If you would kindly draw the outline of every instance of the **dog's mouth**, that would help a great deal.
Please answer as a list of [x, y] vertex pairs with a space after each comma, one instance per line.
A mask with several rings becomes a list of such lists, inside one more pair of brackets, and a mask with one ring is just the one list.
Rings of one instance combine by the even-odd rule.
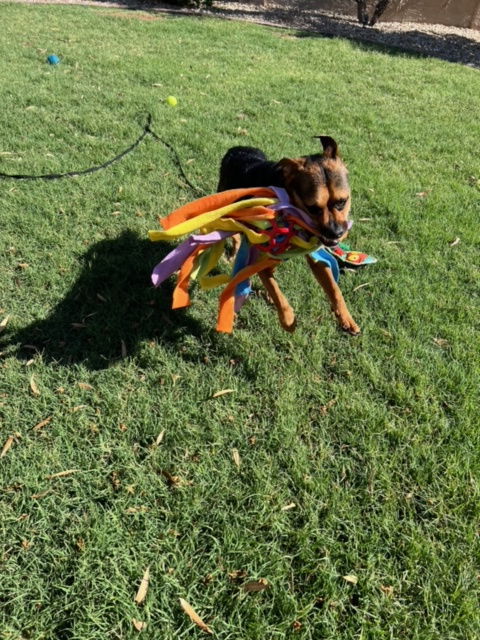
[[334, 240], [330, 239], [326, 237], [322, 234], [320, 232], [319, 236], [320, 240], [321, 240], [322, 244], [328, 247], [333, 247], [337, 245], [345, 236], [345, 234], [339, 238]]
[[340, 222], [333, 224], [333, 228], [322, 223], [320, 218], [321, 210], [315, 205], [306, 205], [298, 195], [294, 192], [288, 196], [291, 198], [291, 203], [301, 218], [308, 223], [311, 232], [313, 231], [323, 245], [327, 247], [335, 247], [346, 238], [353, 222], [347, 218]]
[[[319, 217], [319, 208], [314, 205], [305, 205], [297, 195], [296, 200], [297, 208], [301, 210], [310, 217], [310, 224], [315, 230], [319, 238], [324, 245], [328, 247], [333, 247], [346, 238], [353, 223], [351, 220], [346, 219], [343, 223], [333, 225], [337, 228], [335, 230], [321, 223]], [[341, 233], [336, 233], [334, 232], [340, 228]]]
[[352, 226], [353, 222], [349, 219], [346, 224], [346, 227], [341, 235], [332, 237], [331, 232], [327, 231], [321, 226], [317, 225], [318, 234], [321, 241], [325, 246], [329, 247], [333, 247], [337, 245], [347, 237], [349, 231]]

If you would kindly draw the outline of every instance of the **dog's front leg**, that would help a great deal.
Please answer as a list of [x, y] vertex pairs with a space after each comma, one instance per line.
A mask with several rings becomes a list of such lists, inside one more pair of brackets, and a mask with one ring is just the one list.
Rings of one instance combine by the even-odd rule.
[[307, 261], [315, 277], [322, 287], [329, 298], [333, 311], [341, 328], [352, 335], [359, 335], [360, 329], [353, 319], [347, 307], [341, 291], [333, 276], [331, 269], [323, 263], [314, 261], [307, 255]]
[[270, 268], [260, 272], [258, 274], [277, 310], [281, 325], [286, 331], [293, 332], [296, 326], [296, 320], [294, 312], [288, 301], [285, 297], [273, 276], [273, 269]]

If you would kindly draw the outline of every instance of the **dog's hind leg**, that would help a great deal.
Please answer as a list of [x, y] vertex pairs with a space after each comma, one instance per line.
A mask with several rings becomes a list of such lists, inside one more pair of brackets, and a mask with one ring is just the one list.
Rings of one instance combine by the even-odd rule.
[[273, 269], [266, 269], [258, 274], [277, 310], [281, 325], [287, 332], [293, 332], [296, 327], [296, 320], [294, 312], [287, 299], [286, 299], [273, 275]]
[[346, 305], [343, 295], [334, 278], [331, 269], [326, 265], [320, 262], [315, 262], [307, 255], [307, 261], [315, 277], [322, 287], [329, 298], [333, 311], [341, 328], [352, 335], [358, 335], [361, 331], [359, 327], [353, 319]]

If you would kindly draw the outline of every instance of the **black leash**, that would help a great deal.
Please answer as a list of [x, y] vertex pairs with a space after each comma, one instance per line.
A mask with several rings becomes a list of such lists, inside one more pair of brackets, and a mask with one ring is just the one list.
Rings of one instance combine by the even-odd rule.
[[152, 115], [148, 114], [146, 123], [142, 133], [130, 146], [113, 158], [105, 162], [100, 165], [82, 170], [68, 172], [36, 175], [22, 174], [9, 174], [0, 172], [0, 178], [6, 179], [29, 180], [35, 180], [39, 179], [48, 180], [52, 180], [80, 176], [93, 173], [104, 169], [118, 161], [131, 152], [140, 144], [147, 135], [151, 135], [156, 140], [164, 145], [174, 156], [175, 162], [186, 184], [194, 191], [204, 196], [204, 192], [193, 184], [191, 182], [186, 175], [177, 152], [173, 146], [158, 136], [151, 128]]
[[175, 148], [169, 143], [158, 136], [150, 127], [151, 119], [151, 115], [149, 114], [147, 123], [145, 128], [148, 133], [156, 140], [163, 144], [174, 156], [174, 160], [179, 170], [182, 177], [188, 186], [195, 192], [203, 196], [207, 195], [206, 192], [199, 188], [190, 181], [185, 172], [178, 154]]

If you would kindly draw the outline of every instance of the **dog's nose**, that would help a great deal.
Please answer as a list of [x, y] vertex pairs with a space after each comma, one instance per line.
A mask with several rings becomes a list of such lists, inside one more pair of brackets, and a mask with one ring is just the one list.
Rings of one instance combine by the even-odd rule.
[[337, 240], [344, 234], [347, 229], [346, 225], [337, 223], [332, 221], [328, 226], [326, 230], [327, 237], [333, 240]]

